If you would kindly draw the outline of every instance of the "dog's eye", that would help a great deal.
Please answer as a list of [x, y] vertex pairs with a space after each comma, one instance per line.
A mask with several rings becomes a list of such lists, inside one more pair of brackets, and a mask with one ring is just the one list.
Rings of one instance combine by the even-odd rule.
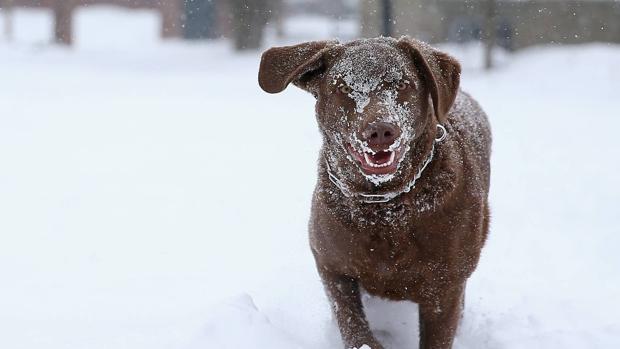
[[409, 86], [409, 84], [408, 83], [404, 81], [399, 81], [396, 86], [398, 90], [402, 91], [408, 88]]
[[350, 94], [352, 92], [352, 88], [346, 85], [342, 85], [344, 86], [339, 87], [339, 91], [344, 94]]

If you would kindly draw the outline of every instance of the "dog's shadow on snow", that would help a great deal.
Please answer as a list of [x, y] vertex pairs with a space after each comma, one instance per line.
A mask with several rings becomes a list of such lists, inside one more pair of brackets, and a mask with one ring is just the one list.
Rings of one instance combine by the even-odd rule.
[[[364, 294], [362, 298], [365, 312], [373, 332], [386, 349], [419, 348], [419, 325], [418, 304], [408, 301], [390, 301]], [[472, 349], [493, 348], [497, 346], [489, 334], [484, 328], [484, 317], [479, 314], [473, 313], [466, 308], [460, 323], [453, 347], [457, 349]], [[341, 339], [336, 321], [332, 319], [327, 332], [329, 348], [341, 348]]]
[[[401, 301], [397, 302], [385, 300], [365, 294], [363, 294], [362, 299], [364, 305], [364, 309], [372, 330], [379, 341], [383, 344], [386, 349], [417, 348], [419, 331], [418, 326], [418, 308], [417, 304], [407, 301]], [[340, 348], [342, 344], [336, 320], [332, 319], [327, 332], [327, 342], [334, 348]]]
[[363, 300], [365, 311], [373, 332], [381, 343], [388, 349], [407, 348], [416, 348], [418, 345], [419, 327], [418, 318], [418, 304], [407, 301], [401, 301], [397, 302], [384, 300], [380, 298], [364, 295]]

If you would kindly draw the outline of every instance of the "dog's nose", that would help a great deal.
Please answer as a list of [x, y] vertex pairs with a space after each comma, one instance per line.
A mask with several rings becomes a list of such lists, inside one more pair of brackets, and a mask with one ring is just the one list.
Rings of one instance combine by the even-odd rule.
[[395, 140], [399, 137], [401, 132], [399, 127], [393, 124], [384, 122], [375, 122], [368, 125], [362, 132], [362, 140], [367, 142], [370, 147], [379, 147], [386, 148], [393, 144]]

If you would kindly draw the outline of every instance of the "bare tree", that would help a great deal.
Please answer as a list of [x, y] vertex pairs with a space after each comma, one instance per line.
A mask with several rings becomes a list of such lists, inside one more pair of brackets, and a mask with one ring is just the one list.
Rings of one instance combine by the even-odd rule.
[[233, 26], [232, 24], [234, 42], [236, 50], [256, 49], [260, 48], [264, 29], [270, 17], [271, 10], [270, 7], [270, 0], [231, 0], [233, 19]]
[[55, 41], [60, 44], [67, 45], [71, 45], [73, 41], [73, 12], [75, 5], [73, 0], [56, 0], [53, 7], [54, 17], [54, 27]]
[[13, 37], [13, 0], [6, 0], [3, 2], [4, 22], [4, 35], [7, 41], [12, 41]]
[[392, 12], [393, 12], [392, 0], [381, 0], [382, 14], [382, 35], [386, 37], [393, 36], [393, 16]]
[[492, 69], [493, 65], [493, 47], [495, 46], [497, 25], [497, 7], [496, 0], [485, 0], [484, 4], [485, 8], [485, 25], [484, 42], [485, 46], [484, 55], [484, 66], [486, 70]]
[[159, 5], [162, 16], [162, 29], [161, 34], [162, 38], [172, 38], [181, 37], [183, 32], [182, 24], [182, 20], [183, 12], [182, 6], [185, 2], [179, 1], [166, 0], [160, 2]]

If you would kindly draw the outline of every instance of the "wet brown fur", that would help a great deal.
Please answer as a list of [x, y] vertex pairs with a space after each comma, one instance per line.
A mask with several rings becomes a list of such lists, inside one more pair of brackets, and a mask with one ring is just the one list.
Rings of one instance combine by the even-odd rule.
[[[395, 39], [371, 39], [363, 43], [392, 45], [414, 65], [424, 87], [421, 91], [420, 108], [428, 118], [419, 124], [423, 129], [412, 145], [411, 162], [418, 165], [429, 152], [437, 134], [436, 123], [444, 124], [449, 134], [448, 138], [437, 146], [434, 157], [413, 190], [402, 194], [387, 203], [369, 204], [345, 196], [328, 179], [324, 162], [319, 162], [319, 176], [313, 199], [309, 228], [311, 248], [335, 314], [345, 346], [351, 348], [366, 344], [375, 349], [383, 348], [371, 332], [361, 303], [360, 292], [364, 290], [372, 295], [394, 300], [410, 300], [419, 304], [420, 349], [450, 348], [462, 313], [466, 281], [475, 269], [488, 232], [489, 220], [488, 194], [490, 171], [489, 163], [491, 140], [490, 130], [484, 112], [470, 96], [459, 90], [460, 66], [452, 57], [410, 38]], [[335, 112], [332, 105], [319, 102], [325, 92], [322, 80], [331, 63], [346, 46], [331, 41], [323, 41], [270, 49], [263, 55], [259, 77], [260, 86], [269, 93], [280, 92], [291, 82], [317, 96], [317, 117]], [[414, 175], [410, 170], [403, 179], [387, 185], [397, 187]], [[360, 182], [360, 188], [371, 190], [377, 186]], [[326, 140], [322, 152], [321, 160], [331, 145]]]

